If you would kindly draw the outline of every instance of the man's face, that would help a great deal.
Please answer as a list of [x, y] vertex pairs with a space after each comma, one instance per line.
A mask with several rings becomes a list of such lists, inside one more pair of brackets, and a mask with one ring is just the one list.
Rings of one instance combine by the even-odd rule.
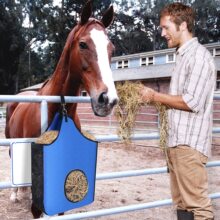
[[178, 29], [175, 23], [171, 21], [171, 17], [169, 16], [162, 16], [160, 20], [160, 26], [162, 30], [161, 36], [165, 38], [167, 40], [168, 48], [180, 47], [181, 45], [181, 33], [183, 33], [179, 30]]

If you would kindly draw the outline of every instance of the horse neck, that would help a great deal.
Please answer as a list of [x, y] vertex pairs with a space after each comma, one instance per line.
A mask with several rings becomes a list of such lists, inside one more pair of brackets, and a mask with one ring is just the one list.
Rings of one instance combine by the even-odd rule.
[[[81, 85], [79, 80], [77, 80], [77, 77], [72, 77], [77, 74], [79, 73], [75, 73], [71, 72], [71, 76], [70, 77], [69, 64], [69, 56], [70, 50], [69, 52], [70, 44], [70, 40], [73, 36], [74, 32], [73, 30], [67, 40], [66, 44], [60, 58], [56, 68], [52, 76], [48, 82], [46, 83], [38, 93], [38, 95], [46, 95], [61, 96], [59, 95], [68, 96], [77, 96], [79, 95], [80, 85]], [[60, 104], [54, 103], [50, 103], [48, 106], [49, 117], [49, 121], [52, 120], [54, 113], [57, 112], [60, 107]], [[68, 114], [72, 116], [73, 119], [75, 116], [77, 104], [75, 102], [74, 104], [68, 105], [67, 106]]]
[[[70, 77], [70, 73], [68, 68], [68, 64], [66, 61], [65, 56], [67, 55], [63, 54], [62, 54], [55, 71], [52, 76], [49, 80], [38, 93], [40, 95], [53, 95], [76, 96], [78, 95], [80, 87], [80, 82], [72, 77]], [[71, 75], [74, 75], [74, 73], [71, 73]]]
[[77, 96], [80, 88], [80, 83], [75, 76], [79, 73], [74, 73], [69, 71], [69, 60], [71, 47], [71, 43], [74, 37], [74, 36], [79, 29], [79, 28], [78, 24], [70, 33], [68, 37], [62, 53], [55, 70], [50, 79], [43, 87], [39, 92], [40, 95], [60, 95]]

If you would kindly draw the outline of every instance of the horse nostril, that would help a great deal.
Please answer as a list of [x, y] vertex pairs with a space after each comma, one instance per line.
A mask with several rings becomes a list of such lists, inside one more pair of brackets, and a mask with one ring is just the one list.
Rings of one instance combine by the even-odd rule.
[[118, 99], [114, 99], [111, 104], [113, 106], [114, 106], [118, 103]]
[[107, 93], [103, 93], [99, 96], [98, 101], [98, 103], [103, 104], [108, 104], [109, 100], [108, 95], [107, 97]]

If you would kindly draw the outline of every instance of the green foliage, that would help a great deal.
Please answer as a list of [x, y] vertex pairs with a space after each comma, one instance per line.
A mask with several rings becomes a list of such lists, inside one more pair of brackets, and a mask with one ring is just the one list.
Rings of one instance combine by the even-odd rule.
[[22, 36], [21, 27], [22, 21], [21, 17], [21, 12], [19, 8], [15, 8], [15, 1], [9, 1], [0, 3], [0, 73], [1, 77], [0, 84], [0, 94], [9, 94], [15, 90], [15, 86], [16, 76], [18, 68], [19, 60], [20, 55], [24, 48], [24, 40]]
[[215, 0], [210, 0], [202, 1], [196, 0], [192, 3], [192, 7], [195, 9], [196, 13], [196, 25], [195, 32], [196, 36], [198, 36], [201, 43], [208, 43], [220, 41], [220, 2]]

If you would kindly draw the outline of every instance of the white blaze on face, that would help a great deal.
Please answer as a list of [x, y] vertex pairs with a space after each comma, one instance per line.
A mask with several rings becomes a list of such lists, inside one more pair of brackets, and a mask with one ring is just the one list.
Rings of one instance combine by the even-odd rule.
[[90, 33], [91, 38], [96, 48], [97, 57], [102, 79], [104, 83], [108, 88], [108, 93], [107, 93], [109, 100], [110, 104], [112, 100], [118, 99], [117, 93], [115, 87], [112, 72], [109, 63], [107, 48], [109, 41], [105, 33], [104, 32], [99, 30], [93, 29]]

